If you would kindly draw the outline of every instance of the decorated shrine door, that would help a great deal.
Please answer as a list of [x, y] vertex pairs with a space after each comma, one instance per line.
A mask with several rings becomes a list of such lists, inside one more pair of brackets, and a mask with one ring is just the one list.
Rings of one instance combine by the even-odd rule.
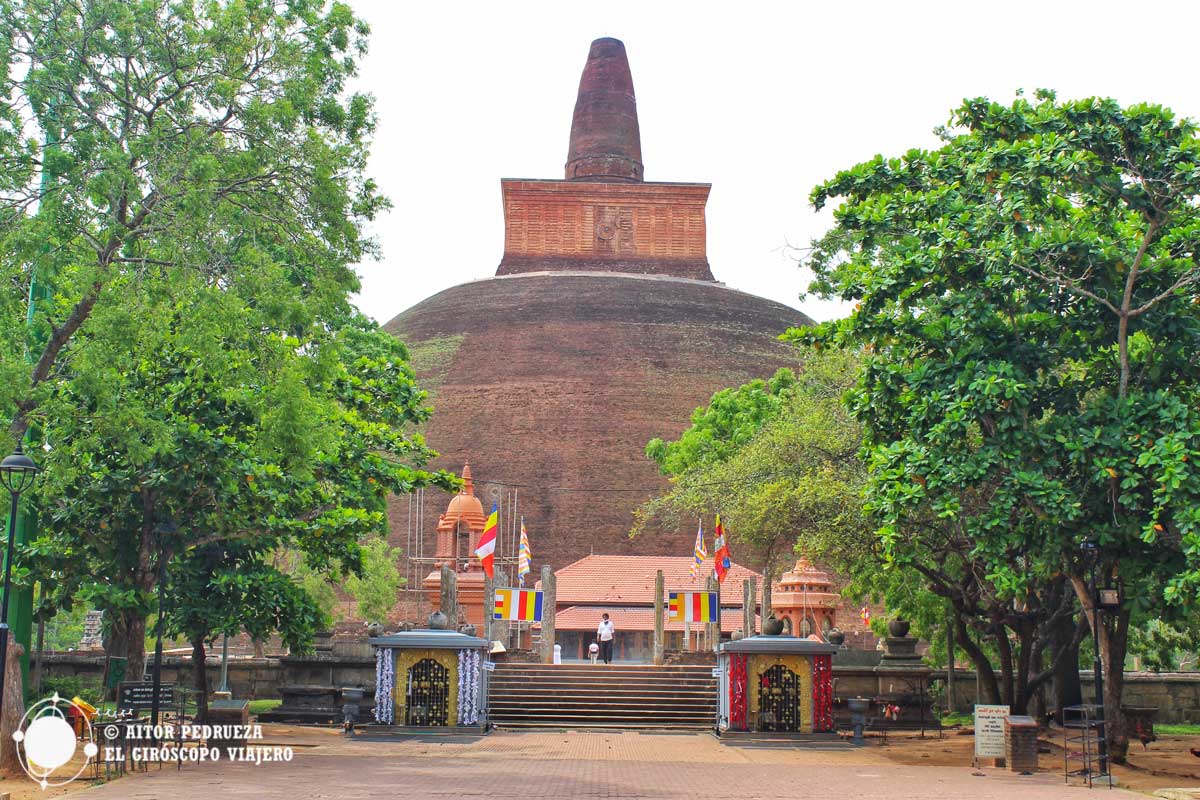
[[776, 664], [768, 669], [762, 674], [760, 682], [760, 709], [759, 718], [760, 728], [765, 731], [801, 732], [802, 728], [801, 697], [806, 688], [801, 685], [801, 677], [783, 664]]
[[445, 726], [449, 724], [449, 670], [432, 659], [426, 658], [416, 663], [408, 670], [404, 724], [412, 726]]

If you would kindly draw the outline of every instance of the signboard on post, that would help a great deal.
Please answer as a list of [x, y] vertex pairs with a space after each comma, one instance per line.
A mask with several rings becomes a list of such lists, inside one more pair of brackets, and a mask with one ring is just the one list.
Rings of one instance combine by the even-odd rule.
[[107, 671], [105, 679], [105, 688], [113, 690], [117, 689], [121, 683], [125, 681], [127, 664], [127, 659], [123, 657], [113, 657], [109, 659]]
[[974, 726], [975, 758], [1005, 758], [1005, 721], [1011, 713], [1009, 705], [974, 705]]
[[[144, 710], [153, 708], [153, 682], [131, 682], [127, 681], [120, 684], [118, 692], [118, 709]], [[161, 684], [159, 688], [159, 708], [171, 706], [174, 702], [174, 684]]]

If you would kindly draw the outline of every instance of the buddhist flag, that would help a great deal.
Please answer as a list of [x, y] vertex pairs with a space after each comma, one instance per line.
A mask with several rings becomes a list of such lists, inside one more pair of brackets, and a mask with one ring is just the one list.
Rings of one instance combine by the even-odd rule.
[[518, 575], [522, 587], [524, 583], [524, 576], [530, 573], [531, 569], [531, 552], [524, 522], [522, 517], [521, 522], [520, 535], [519, 554]]
[[498, 528], [498, 506], [494, 503], [491, 513], [487, 520], [475, 552], [476, 556], [480, 558], [485, 574], [490, 578], [494, 577], [494, 555], [496, 544]]
[[719, 514], [716, 518], [714, 541], [714, 567], [718, 581], [722, 583], [731, 568], [731, 556], [726, 540], [725, 532], [722, 526]]
[[690, 570], [691, 576], [693, 580], [697, 578], [701, 566], [707, 555], [704, 542], [702, 528], [702, 520], [699, 525], [694, 548], [694, 560]]
[[703, 592], [670, 592], [668, 602], [668, 618], [672, 621], [708, 623], [717, 622], [717, 593]]
[[869, 608], [867, 606], [863, 606], [860, 611], [860, 618], [864, 624], [869, 625], [871, 616]]
[[539, 591], [513, 588], [497, 588], [495, 592], [495, 605], [493, 619], [500, 620], [541, 621], [542, 617], [543, 601], [543, 592]]

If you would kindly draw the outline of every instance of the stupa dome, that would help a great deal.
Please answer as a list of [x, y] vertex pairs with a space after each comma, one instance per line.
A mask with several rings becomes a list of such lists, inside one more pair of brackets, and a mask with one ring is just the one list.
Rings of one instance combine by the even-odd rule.
[[[793, 347], [777, 340], [784, 329], [812, 322], [794, 308], [732, 289], [714, 280], [707, 260], [705, 208], [710, 186], [702, 183], [658, 183], [642, 181], [636, 112], [623, 44], [599, 39], [592, 47], [581, 84], [572, 131], [571, 162], [579, 168], [570, 180], [501, 180], [505, 219], [504, 254], [495, 276], [446, 289], [400, 313], [384, 327], [408, 345], [421, 387], [430, 391], [434, 414], [422, 430], [428, 444], [442, 454], [437, 466], [451, 469], [469, 459], [489, 512], [493, 499], [515, 498], [529, 533], [534, 564], [560, 568], [592, 553], [612, 555], [690, 555], [696, 520], [672, 534], [629, 537], [633, 510], [668, 485], [643, 450], [652, 437], [675, 438], [690, 425], [690, 414], [717, 390], [765, 377], [798, 361]], [[498, 557], [514, 557], [516, 525], [509, 508], [503, 508]], [[406, 531], [406, 510], [397, 501], [390, 510], [393, 531]], [[428, 493], [425, 513], [437, 514], [446, 502]], [[622, 157], [603, 166], [593, 156], [606, 152]], [[628, 172], [609, 175], [625, 163]]]
[[472, 474], [469, 463], [464, 465], [462, 473], [464, 484], [460, 492], [452, 498], [445, 512], [439, 519], [437, 529], [441, 531], [454, 531], [459, 522], [464, 523], [471, 532], [482, 532], [486, 520], [481, 501], [474, 494], [474, 487]]

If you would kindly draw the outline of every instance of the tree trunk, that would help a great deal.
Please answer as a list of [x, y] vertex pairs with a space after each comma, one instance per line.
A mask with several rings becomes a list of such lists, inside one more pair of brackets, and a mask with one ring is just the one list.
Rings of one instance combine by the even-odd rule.
[[254, 657], [258, 659], [265, 658], [265, 643], [263, 639], [252, 639]]
[[1012, 707], [1012, 713], [1022, 715], [1029, 714], [1029, 704], [1032, 694], [1030, 683], [1033, 672], [1033, 666], [1035, 655], [1034, 633], [1033, 626], [1028, 620], [1023, 620], [1015, 627], [1017, 638], [1016, 669], [1015, 674], [1016, 684], [1014, 692], [1015, 701]]
[[1124, 681], [1123, 669], [1127, 651], [1130, 610], [1122, 607], [1119, 611], [1107, 613], [1108, 621], [1101, 624], [1102, 629], [1109, 628], [1107, 637], [1108, 645], [1103, 651], [1105, 724], [1108, 735], [1110, 759], [1117, 763], [1125, 763], [1129, 744], [1129, 740], [1122, 705]]
[[12, 733], [18, 728], [25, 711], [20, 659], [25, 649], [10, 635], [9, 640], [5, 676], [3, 709], [0, 709], [0, 773], [11, 776], [18, 776], [23, 774]]
[[126, 680], [133, 681], [141, 681], [144, 677], [146, 661], [145, 644], [147, 618], [140, 614], [129, 614], [126, 648], [127, 665], [126, 674]]
[[108, 608], [104, 613], [109, 623], [103, 630], [103, 644], [107, 657], [127, 658], [128, 632], [129, 616], [127, 612], [119, 612]]
[[[1027, 712], [1039, 721], [1046, 719], [1046, 682], [1035, 683], [1031, 680], [1025, 691], [1027, 698]], [[1043, 649], [1039, 647], [1032, 660], [1031, 670], [1040, 674], [1042, 670], [1045, 656]]]
[[1065, 648], [1068, 652], [1060, 659], [1055, 662], [1053, 682], [1053, 695], [1056, 708], [1061, 716], [1061, 708], [1083, 704], [1082, 689], [1079, 673], [1079, 647], [1075, 639], [1076, 620], [1069, 617], [1052, 626], [1048, 633], [1050, 651], [1052, 660], [1056, 659], [1059, 653]]
[[997, 649], [1000, 662], [1001, 676], [1003, 688], [1003, 703], [1013, 708], [1016, 704], [1016, 698], [1014, 689], [1013, 656], [1007, 628], [998, 624], [997, 630], [992, 637]]
[[[1105, 727], [1110, 760], [1124, 764], [1128, 749], [1128, 737], [1123, 714], [1121, 710], [1123, 690], [1123, 670], [1128, 641], [1129, 610], [1123, 607], [1117, 611], [1103, 611], [1104, 620], [1093, 633], [1094, 643], [1100, 654], [1104, 680], [1103, 702], [1105, 713]], [[1071, 581], [1090, 625], [1095, 618], [1092, 593], [1085, 579], [1080, 576], [1072, 576]]]
[[192, 654], [193, 684], [197, 694], [197, 707], [196, 720], [198, 724], [202, 724], [206, 721], [207, 711], [208, 682], [207, 677], [205, 644], [203, 636], [199, 636], [192, 641]]
[[998, 704], [1000, 700], [1000, 691], [993, 668], [988, 658], [968, 634], [965, 624], [959, 616], [956, 620], [957, 643], [967, 654], [974, 665], [981, 691], [983, 701], [987, 704]]

